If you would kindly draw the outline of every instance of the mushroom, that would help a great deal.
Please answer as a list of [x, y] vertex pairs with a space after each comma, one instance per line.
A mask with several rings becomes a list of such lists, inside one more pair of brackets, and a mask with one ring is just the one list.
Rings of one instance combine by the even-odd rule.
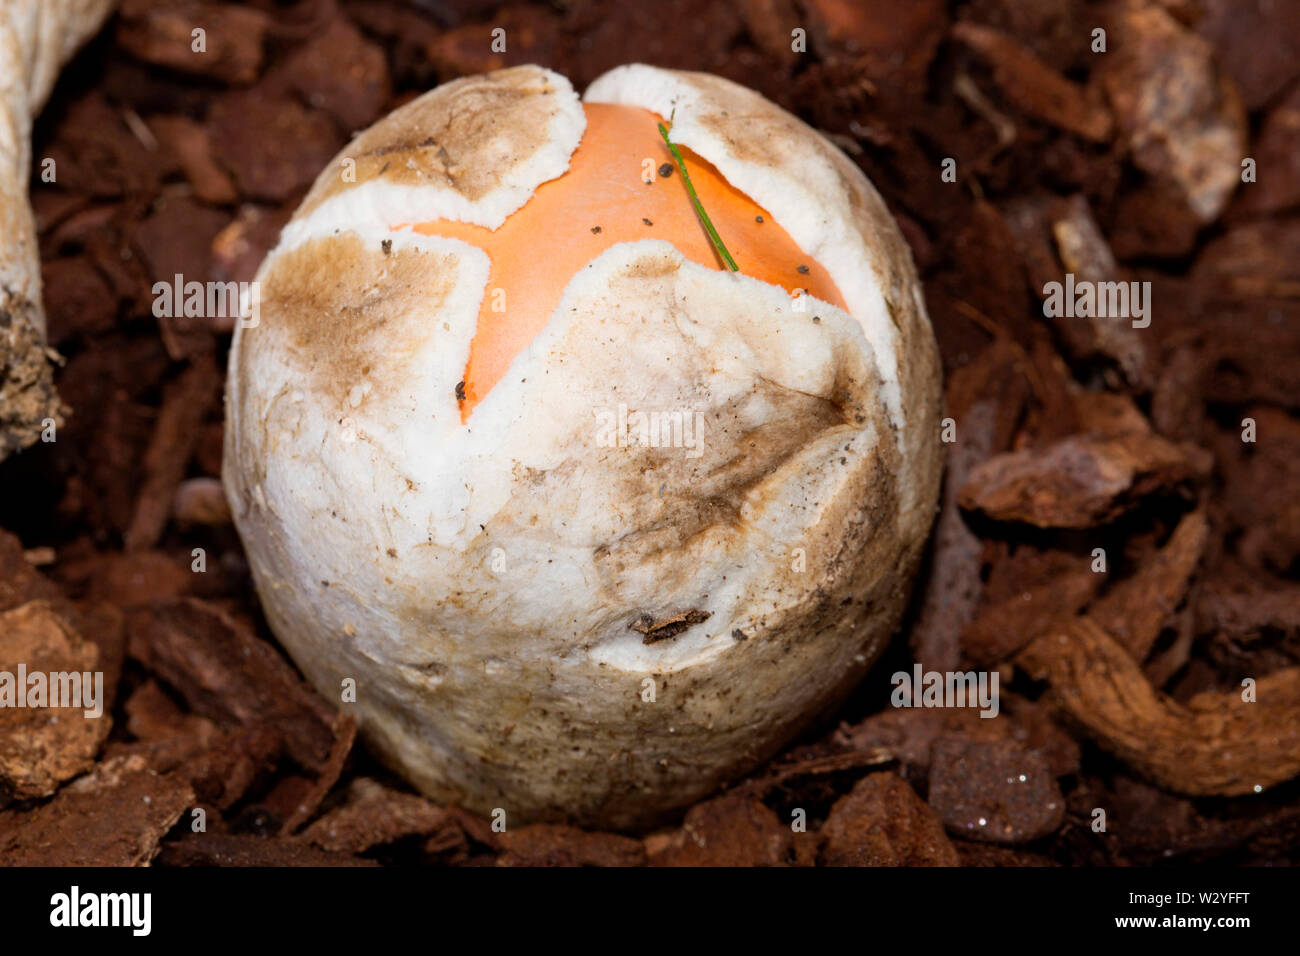
[[112, 0], [6, 0], [0, 4], [0, 459], [35, 442], [49, 421], [59, 422], [63, 411], [54, 388], [46, 346], [45, 321], [40, 298], [40, 268], [35, 226], [26, 191], [31, 175], [31, 132], [33, 119], [49, 95], [61, 67], [98, 28], [113, 5]]
[[[861, 679], [896, 630], [934, 513], [941, 469], [939, 360], [909, 252], [884, 204], [858, 168], [812, 129], [754, 92], [715, 76], [628, 65], [601, 76], [580, 100], [565, 77], [531, 65], [455, 80], [411, 101], [358, 136], [320, 176], [257, 274], [258, 314], [237, 330], [230, 357], [224, 483], [270, 628], [323, 694], [354, 708], [368, 746], [428, 796], [519, 821], [558, 820], [618, 829], [646, 825], [752, 769], [839, 702]], [[717, 236], [740, 268], [732, 272], [706, 230], [666, 142], [670, 136]]]

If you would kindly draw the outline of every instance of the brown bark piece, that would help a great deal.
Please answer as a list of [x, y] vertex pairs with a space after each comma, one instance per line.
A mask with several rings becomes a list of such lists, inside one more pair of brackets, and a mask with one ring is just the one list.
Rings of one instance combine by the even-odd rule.
[[949, 735], [975, 742], [1009, 741], [1034, 750], [1043, 756], [1055, 777], [1078, 772], [1080, 756], [1074, 739], [1049, 718], [1046, 709], [999, 687], [999, 714], [995, 717], [982, 717], [978, 708], [890, 708], [874, 714], [851, 726], [841, 726], [829, 739], [835, 749], [858, 753], [889, 753], [899, 760], [902, 775], [909, 780], [926, 778], [931, 771], [935, 741]]
[[907, 783], [895, 774], [886, 771], [866, 776], [856, 784], [852, 792], [834, 805], [822, 831], [825, 842], [820, 861], [827, 866], [957, 866], [960, 860], [937, 814], [921, 800]]
[[302, 832], [301, 839], [328, 851], [358, 854], [379, 845], [387, 844], [406, 837], [434, 833], [444, 820], [445, 811], [420, 796], [392, 789], [370, 778], [361, 777], [349, 783], [346, 802], [322, 815]]
[[294, 833], [314, 815], [329, 792], [338, 781], [356, 739], [357, 727], [355, 719], [351, 714], [339, 711], [333, 724], [334, 741], [326, 760], [317, 769], [317, 775], [312, 784], [290, 808], [284, 819], [283, 832]]
[[1222, 507], [1230, 527], [1242, 529], [1235, 549], [1246, 565], [1287, 575], [1300, 557], [1300, 498], [1295, 493], [1295, 478], [1300, 452], [1300, 421], [1281, 409], [1266, 407], [1252, 407], [1244, 411], [1255, 422], [1256, 442], [1248, 444], [1242, 441], [1242, 426], [1235, 426], [1220, 435], [1215, 447], [1223, 478], [1222, 489], [1213, 502]]
[[737, 8], [744, 21], [746, 29], [760, 50], [768, 57], [787, 68], [792, 67], [799, 57], [791, 46], [791, 30], [798, 26], [799, 16], [792, 0], [741, 0]]
[[325, 28], [293, 52], [275, 72], [275, 79], [293, 89], [306, 103], [331, 115], [344, 132], [359, 131], [380, 117], [391, 94], [387, 60], [382, 49], [366, 39], [346, 17], [340, 15], [333, 18]]
[[[0, 728], [0, 802], [6, 797], [24, 799], [49, 796], [65, 781], [88, 769], [113, 724], [103, 697], [96, 702], [99, 716], [86, 717], [94, 691], [94, 673], [101, 668], [98, 646], [83, 639], [49, 602], [33, 601], [0, 613]], [[51, 706], [57, 693], [61, 701], [74, 689], [80, 694], [82, 707]], [[21, 677], [27, 687], [17, 686]], [[106, 698], [109, 687], [101, 687]]]
[[[147, 265], [150, 290], [149, 310], [156, 318], [168, 356], [175, 361], [189, 360], [195, 365], [208, 361], [213, 349], [215, 329], [223, 325], [232, 325], [240, 309], [238, 289], [208, 285], [210, 245], [228, 222], [229, 216], [223, 211], [205, 207], [184, 196], [164, 200], [134, 231], [133, 240], [143, 263]], [[195, 310], [191, 283], [203, 283], [201, 303]], [[160, 282], [167, 290], [155, 294], [152, 288]]]
[[809, 35], [814, 49], [825, 59], [846, 55], [858, 58], [857, 68], [874, 84], [912, 86], [919, 85], [933, 59], [947, 27], [946, 5], [939, 0], [919, 0], [905, 5], [886, 0], [804, 0], [803, 6], [809, 23]]
[[[1118, 265], [1108, 244], [1093, 216], [1085, 197], [1077, 194], [1068, 200], [1053, 205], [1052, 231], [1064, 272], [1075, 275], [1075, 280], [1100, 284], [1122, 281]], [[1090, 316], [1076, 318], [1061, 316], [1054, 319], [1057, 326], [1085, 343], [1082, 354], [1101, 354], [1113, 359], [1129, 383], [1148, 385], [1149, 381], [1143, 331], [1133, 326], [1136, 316]], [[1141, 321], [1150, 321], [1151, 301], [1146, 302], [1147, 315]]]
[[1137, 573], [1118, 584], [1089, 609], [1089, 617], [1102, 629], [1114, 637], [1138, 663], [1144, 662], [1163, 629], [1186, 594], [1188, 585], [1204, 551], [1209, 532], [1208, 522], [1202, 512], [1192, 512], [1182, 520], [1165, 546], [1138, 569]]
[[149, 120], [150, 127], [163, 146], [174, 153], [197, 198], [203, 202], [213, 204], [229, 204], [238, 200], [239, 194], [229, 176], [215, 160], [213, 146], [206, 126], [185, 116], [159, 116]]
[[0, 611], [6, 611], [35, 600], [41, 600], [58, 604], [65, 600], [57, 585], [47, 579], [26, 559], [21, 540], [6, 531], [0, 530]]
[[[512, 5], [503, 8], [493, 20], [490, 28], [480, 24], [468, 24], [445, 31], [435, 40], [426, 45], [425, 54], [442, 76], [450, 78], [487, 72], [525, 64], [553, 60], [560, 37], [559, 20], [553, 12], [545, 8]], [[490, 43], [484, 40], [485, 29], [500, 27], [510, 39], [503, 51], [494, 49]]]
[[1030, 117], [1095, 142], [1105, 142], [1111, 137], [1113, 123], [1110, 112], [1084, 88], [1067, 79], [1013, 38], [995, 29], [970, 22], [959, 22], [953, 26], [952, 35], [973, 50], [992, 71], [994, 81], [1007, 101]]
[[1039, 635], [1081, 610], [1096, 594], [1104, 580], [1104, 575], [1092, 571], [1087, 559], [1078, 558], [1074, 567], [1066, 569], [1046, 581], [1029, 586], [1017, 594], [983, 606], [975, 618], [961, 633], [961, 646], [966, 659], [978, 666], [990, 666], [1009, 658]]
[[1254, 144], [1253, 157], [1256, 161], [1256, 180], [1242, 185], [1241, 189], [1241, 207], [1253, 213], [1276, 214], [1300, 204], [1300, 84], [1269, 111], [1263, 122], [1260, 134]]
[[[53, 160], [57, 184], [77, 184], [80, 190], [100, 199], [128, 198], [155, 195], [170, 159], [166, 154], [146, 147], [128, 125], [127, 114], [108, 99], [102, 91], [96, 91], [70, 105], [66, 115], [60, 117], [54, 138], [48, 147], [48, 157]], [[92, 210], [85, 215], [94, 218]]]
[[172, 773], [191, 784], [198, 801], [219, 811], [228, 809], [241, 799], [256, 782], [270, 774], [283, 750], [281, 735], [270, 727], [260, 726], [223, 731], [210, 720], [181, 710], [151, 678], [134, 692], [125, 705], [128, 716], [128, 730], [138, 738], [138, 742], [110, 746], [109, 755], [140, 755], [156, 773]]
[[1266, 590], [1252, 588], [1240, 591], [1220, 585], [1202, 591], [1195, 605], [1198, 631], [1222, 631], [1239, 640], [1248, 641], [1256, 639], [1265, 631], [1276, 631], [1292, 641], [1300, 636], [1300, 585], [1289, 585]]
[[965, 867], [1051, 867], [1060, 865], [1050, 857], [1039, 853], [1029, 852], [1018, 848], [958, 839], [954, 839], [953, 843], [958, 853], [961, 865]]
[[1300, 668], [1289, 668], [1258, 678], [1255, 702], [1244, 701], [1242, 691], [1201, 693], [1182, 705], [1156, 690], [1124, 648], [1086, 616], [1057, 632], [1040, 638], [1020, 655], [1019, 662], [1032, 676], [1050, 683], [1054, 703], [1098, 744], [1162, 787], [1193, 796], [1236, 796], [1273, 786], [1300, 774]]
[[329, 852], [281, 838], [270, 838], [246, 834], [190, 833], [164, 845], [158, 859], [159, 866], [279, 867], [294, 866], [319, 867], [354, 866], [376, 866], [373, 861], [344, 854]]
[[965, 510], [982, 512], [994, 520], [1020, 522], [1043, 528], [1089, 528], [1104, 524], [1128, 511], [1149, 495], [1171, 492], [1208, 476], [1211, 462], [1208, 454], [1192, 445], [1176, 445], [1154, 434], [1131, 434], [1112, 437], [1085, 435], [1071, 436], [1045, 448], [1019, 451], [995, 456], [974, 469], [958, 498]]
[[[1280, 300], [1276, 304], [1292, 302], [1300, 297], [1300, 219], [1264, 219], [1239, 225], [1207, 244], [1198, 258], [1191, 276], [1204, 293], [1256, 303], [1260, 300]], [[1242, 331], [1235, 320], [1222, 330], [1224, 334], [1241, 337]], [[1288, 404], [1296, 398], [1292, 395], [1278, 404]]]
[[909, 779], [925, 777], [929, 772], [932, 747], [936, 739], [949, 732], [960, 733], [972, 739], [995, 740], [1001, 735], [1001, 718], [981, 719], [975, 710], [964, 708], [889, 708], [869, 716], [856, 724], [842, 726], [833, 734], [831, 740], [836, 748], [855, 752], [881, 750], [893, 754], [901, 763], [903, 775]]
[[1143, 434], [1151, 431], [1151, 424], [1128, 395], [1114, 392], [1076, 390], [1073, 394], [1074, 413], [1080, 431], [1107, 437], [1113, 437], [1128, 434]]
[[142, 758], [149, 769], [188, 783], [199, 802], [220, 812], [228, 810], [247, 795], [255, 785], [272, 774], [283, 747], [279, 733], [267, 727], [253, 727], [199, 734], [179, 734], [146, 742], [110, 745], [107, 752], [110, 758], [129, 756]]
[[[245, 84], [253, 82], [260, 73], [263, 59], [263, 41], [270, 21], [264, 13], [247, 7], [199, 2], [158, 3], [154, 0], [123, 0], [116, 37], [119, 46], [144, 62], [186, 73], [213, 78], [228, 83]], [[197, 29], [202, 29], [202, 49], [195, 48], [199, 41], [192, 33]]]
[[88, 256], [82, 255], [43, 261], [41, 271], [47, 322], [47, 338], [52, 347], [61, 347], [67, 342], [105, 332], [113, 328], [117, 319], [117, 299]]
[[998, 340], [987, 348], [973, 363], [951, 375], [946, 388], [947, 413], [954, 419], [957, 441], [950, 447], [940, 509], [932, 544], [932, 556], [922, 595], [918, 619], [909, 639], [915, 656], [927, 669], [950, 670], [957, 666], [961, 652], [959, 637], [962, 628], [973, 618], [983, 588], [980, 576], [983, 544], [965, 522], [957, 506], [957, 495], [972, 470], [982, 461], [1010, 446], [1029, 391], [1021, 369], [1025, 358], [1006, 340]]
[[972, 0], [965, 11], [972, 20], [999, 30], [1011, 36], [1058, 70], [1067, 71], [1081, 64], [1089, 55], [1089, 16], [1083, 5], [1075, 0], [1041, 0], [1028, 4], [1013, 0]]
[[70, 562], [65, 565], [66, 581], [84, 584], [88, 598], [111, 603], [126, 608], [170, 597], [178, 597], [194, 592], [198, 576], [191, 568], [191, 555], [178, 556], [155, 550], [141, 550], [129, 553], [111, 552], [89, 558], [82, 562]]
[[220, 391], [221, 377], [212, 358], [205, 357], [194, 362], [175, 382], [170, 384], [145, 459], [145, 480], [137, 499], [132, 521], [124, 537], [126, 551], [137, 551], [151, 548], [159, 541], [165, 528], [173, 497], [183, 477], [199, 433], [199, 424], [216, 403]]
[[127, 757], [101, 762], [92, 773], [63, 788], [51, 801], [32, 810], [0, 812], [0, 859], [13, 866], [136, 866], [149, 864], [160, 841], [193, 802], [193, 794], [187, 785], [170, 777], [159, 776], [146, 768], [142, 757]]
[[1012, 844], [1026, 842], [1054, 833], [1064, 820], [1065, 801], [1049, 764], [1040, 752], [1013, 741], [974, 741], [961, 735], [947, 734], [933, 744], [928, 800], [950, 832], [970, 839]]
[[1196, 30], [1214, 46], [1218, 58], [1235, 81], [1248, 111], [1259, 110], [1300, 73], [1300, 63], [1295, 54], [1295, 37], [1300, 34], [1300, 5], [1293, 0], [1200, 0], [1203, 16], [1196, 24]]
[[666, 840], [654, 838], [646, 842], [650, 865], [663, 866], [767, 866], [784, 865], [789, 862], [794, 839], [811, 839], [810, 834], [794, 834], [789, 824], [783, 824], [772, 811], [747, 792], [733, 792], [693, 806], [687, 814], [683, 826]]
[[283, 731], [288, 752], [303, 767], [322, 773], [334, 756], [338, 716], [308, 688], [273, 648], [253, 635], [247, 627], [210, 604], [194, 598], [161, 601], [129, 612], [130, 654], [176, 689], [196, 713], [219, 722], [250, 726], [266, 723]]
[[500, 866], [638, 866], [646, 863], [646, 849], [641, 841], [610, 833], [590, 832], [569, 826], [552, 824], [536, 824], [516, 830], [509, 830], [500, 836], [504, 851], [497, 861]]
[[247, 199], [280, 202], [311, 184], [344, 143], [334, 123], [324, 112], [304, 107], [287, 93], [265, 83], [251, 89], [227, 92], [213, 103], [208, 116], [209, 129], [219, 162], [232, 174], [241, 193]]
[[1116, 7], [1107, 32], [1113, 47], [1102, 60], [1099, 74], [1135, 164], [1153, 176], [1169, 180], [1179, 187], [1189, 208], [1205, 223], [1218, 216], [1240, 180], [1241, 160], [1246, 156], [1247, 130], [1245, 112], [1235, 86], [1219, 70], [1209, 44], [1158, 7], [1133, 0], [1122, 0]]

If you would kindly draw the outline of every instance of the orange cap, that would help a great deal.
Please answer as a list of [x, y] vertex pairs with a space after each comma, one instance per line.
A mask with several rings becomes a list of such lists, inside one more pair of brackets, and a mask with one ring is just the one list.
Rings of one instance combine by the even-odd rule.
[[[515, 358], [546, 325], [568, 283], [581, 268], [614, 243], [651, 238], [667, 240], [686, 258], [710, 268], [727, 269], [698, 217], [680, 173], [658, 130], [659, 116], [642, 108], [603, 104], [584, 104], [588, 127], [563, 176], [542, 184], [531, 198], [496, 230], [445, 219], [413, 225], [416, 232], [460, 239], [485, 250], [492, 266], [465, 374], [461, 411], [463, 420], [503, 376]], [[700, 201], [741, 272], [792, 292], [798, 288], [844, 309], [844, 301], [828, 273], [802, 251], [768, 213], [724, 180], [715, 167], [683, 147], [679, 148]]]

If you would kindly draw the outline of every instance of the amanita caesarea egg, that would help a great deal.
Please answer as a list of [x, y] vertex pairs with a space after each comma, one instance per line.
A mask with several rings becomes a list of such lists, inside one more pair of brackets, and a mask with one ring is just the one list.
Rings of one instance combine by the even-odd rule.
[[[225, 486], [270, 626], [305, 674], [326, 697], [354, 710], [370, 748], [430, 797], [485, 812], [503, 808], [509, 821], [560, 820], [617, 828], [643, 825], [718, 788], [766, 759], [859, 682], [896, 629], [932, 518], [940, 475], [938, 358], [910, 256], [887, 209], [861, 172], [821, 135], [754, 92], [714, 76], [629, 65], [601, 76], [580, 100], [565, 77], [531, 66], [451, 81], [405, 105], [358, 136], [320, 176], [259, 272], [257, 320], [238, 330], [229, 362]], [[678, 148], [696, 197], [738, 270], [728, 267], [658, 126]]]

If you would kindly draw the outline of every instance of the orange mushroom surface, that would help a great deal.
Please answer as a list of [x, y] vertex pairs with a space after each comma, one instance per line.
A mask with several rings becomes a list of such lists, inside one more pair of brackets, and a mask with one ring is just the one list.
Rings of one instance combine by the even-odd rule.
[[[584, 103], [588, 127], [564, 175], [545, 183], [496, 230], [447, 219], [414, 224], [416, 232], [459, 239], [483, 249], [490, 258], [490, 276], [465, 372], [461, 413], [464, 421], [547, 323], [568, 283], [583, 266], [615, 243], [653, 238], [671, 242], [684, 257], [709, 268], [726, 269], [696, 212], [680, 172], [658, 130], [659, 116], [638, 107]], [[793, 294], [797, 288], [844, 309], [845, 304], [827, 270], [804, 253], [764, 209], [727, 183], [715, 167], [686, 148], [678, 146], [701, 203], [742, 274], [782, 287]]]

